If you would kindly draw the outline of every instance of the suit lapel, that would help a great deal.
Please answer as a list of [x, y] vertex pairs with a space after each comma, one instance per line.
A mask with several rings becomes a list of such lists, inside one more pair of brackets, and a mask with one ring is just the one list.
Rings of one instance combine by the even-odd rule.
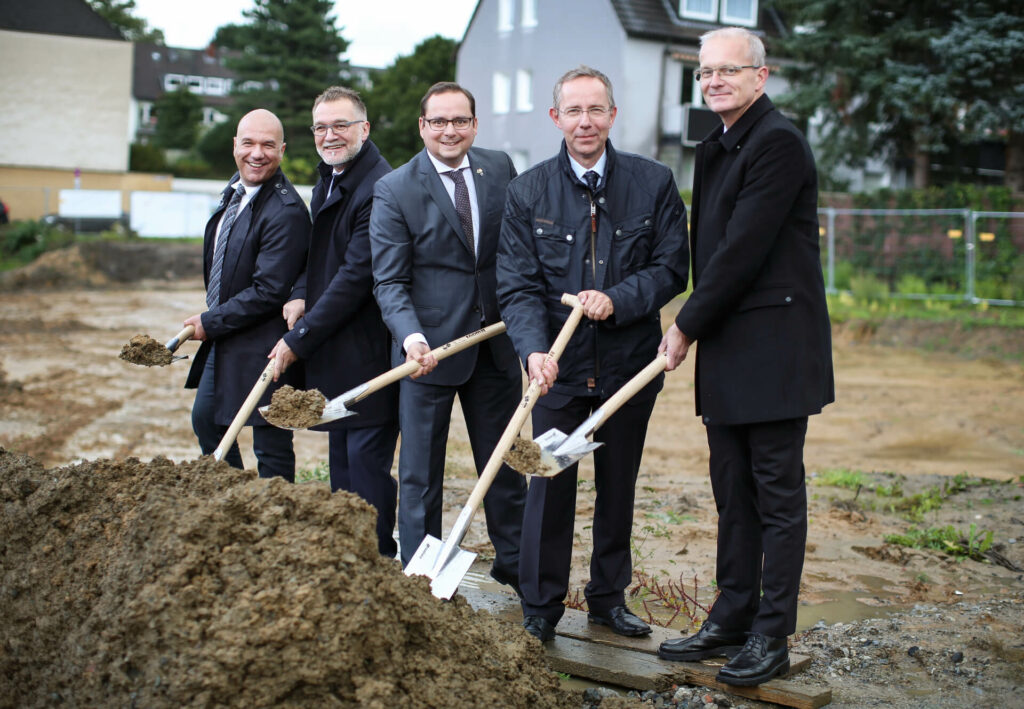
[[452, 200], [449, 196], [436, 169], [424, 150], [419, 154], [420, 164], [420, 177], [427, 193], [436, 204], [458, 238], [463, 247], [469, 251], [469, 247], [459, 219]]
[[[479, 220], [476, 247], [478, 262], [484, 262], [496, 248], [496, 244], [493, 239], [487, 238], [488, 232], [487, 225], [492, 223], [489, 212], [494, 205], [492, 203], [495, 198], [495, 190], [492, 181], [494, 175], [485, 170], [478, 154], [472, 148], [469, 153], [470, 169], [476, 194]], [[501, 206], [505, 203], [501, 194], [501, 201]]]

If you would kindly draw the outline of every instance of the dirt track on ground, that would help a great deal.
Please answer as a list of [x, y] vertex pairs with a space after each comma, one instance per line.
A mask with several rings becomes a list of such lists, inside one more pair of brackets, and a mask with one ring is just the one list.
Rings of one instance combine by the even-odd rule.
[[[882, 544], [883, 535], [905, 531], [910, 523], [880, 497], [841, 488], [817, 486], [818, 473], [842, 468], [872, 473], [878, 484], [900, 483], [905, 495], [941, 486], [960, 474], [1002, 482], [969, 485], [920, 518], [919, 525], [993, 530], [995, 543], [1012, 565], [1024, 566], [1024, 504], [1021, 499], [1024, 470], [1024, 366], [1000, 359], [963, 359], [953, 354], [881, 346], [855, 327], [836, 330], [837, 403], [810, 422], [805, 461], [810, 480], [810, 528], [803, 587], [802, 629], [824, 617], [829, 623], [880, 613], [889, 606], [1022, 598], [1022, 574], [994, 564], [953, 560], [935, 551], [907, 550]], [[0, 297], [0, 446], [33, 456], [47, 467], [103, 458], [165, 456], [174, 461], [190, 461], [199, 455], [189, 423], [192, 393], [181, 389], [189, 362], [149, 368], [131, 365], [117, 358], [122, 345], [141, 332], [163, 341], [177, 333], [183, 319], [203, 309], [203, 293], [198, 282], [151, 282], [128, 289], [7, 292]], [[693, 414], [692, 361], [670, 376], [653, 415], [638, 487], [634, 552], [638, 569], [661, 579], [696, 579], [700, 603], [710, 602], [714, 572], [715, 511], [707, 476], [707, 450], [702, 427]], [[445, 523], [451, 525], [473, 482], [468, 443], [461, 421], [456, 422], [449, 445]], [[584, 465], [578, 498], [578, 541], [573, 560], [573, 585], [581, 588], [586, 579], [593, 494], [590, 473]], [[299, 467], [312, 467], [327, 459], [326, 435], [302, 431], [295, 439]], [[464, 546], [489, 552], [481, 523], [472, 528]], [[845, 696], [856, 706], [856, 692], [837, 679], [837, 701]], [[240, 438], [246, 465], [254, 465], [247, 431]], [[1018, 601], [1010, 626], [1024, 631], [1024, 614]], [[996, 697], [1020, 683], [1019, 678], [991, 686]], [[1021, 643], [1019, 635], [998, 639], [1006, 648]], [[193, 353], [196, 343], [186, 343], [179, 352]]]

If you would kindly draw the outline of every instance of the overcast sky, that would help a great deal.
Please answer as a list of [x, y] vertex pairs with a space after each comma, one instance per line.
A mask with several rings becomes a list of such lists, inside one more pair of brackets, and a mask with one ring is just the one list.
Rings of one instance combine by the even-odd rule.
[[[353, 65], [383, 67], [388, 66], [400, 55], [409, 55], [420, 41], [436, 34], [461, 41], [477, 0], [362, 0], [335, 0], [336, 25], [344, 38], [350, 42], [346, 57]], [[217, 28], [225, 24], [243, 22], [242, 10], [254, 7], [254, 0], [136, 0], [136, 16], [146, 19], [150, 27], [161, 29], [169, 46], [188, 48], [201, 48], [207, 46]]]

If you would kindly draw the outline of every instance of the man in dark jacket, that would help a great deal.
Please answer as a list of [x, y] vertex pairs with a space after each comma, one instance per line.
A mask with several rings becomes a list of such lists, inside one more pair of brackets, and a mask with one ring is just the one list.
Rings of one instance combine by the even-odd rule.
[[[307, 265], [283, 311], [290, 330], [274, 347], [276, 380], [297, 358], [305, 362], [306, 387], [317, 388], [330, 399], [388, 370], [390, 337], [373, 296], [369, 225], [374, 183], [392, 170], [369, 137], [366, 107], [356, 91], [342, 87], [330, 87], [314, 100], [312, 132], [321, 161], [312, 201], [313, 225]], [[378, 548], [381, 554], [392, 557], [397, 553], [394, 532], [397, 486], [390, 473], [398, 434], [398, 387], [389, 387], [352, 406], [357, 414], [322, 426], [329, 431], [329, 466], [332, 491], [343, 489], [359, 495], [377, 509]]]
[[718, 680], [733, 685], [756, 685], [788, 670], [787, 636], [794, 632], [807, 524], [802, 454], [808, 418], [834, 399], [830, 332], [819, 253], [816, 168], [807, 141], [763, 93], [768, 74], [763, 43], [746, 29], [728, 28], [703, 35], [698, 76], [707, 104], [724, 122], [697, 147], [692, 214], [694, 290], [665, 336], [661, 349], [667, 350], [672, 368], [682, 361], [691, 342], [698, 342], [695, 394], [698, 412], [706, 427], [710, 451], [710, 476], [719, 514], [716, 582], [721, 594], [697, 635], [663, 643], [658, 654], [667, 659], [689, 661], [722, 654], [733, 658], [719, 671]]
[[[191, 419], [203, 454], [212, 454], [266, 365], [266, 353], [287, 329], [281, 311], [303, 266], [309, 241], [310, 219], [306, 206], [279, 167], [285, 148], [282, 123], [270, 112], [259, 108], [242, 117], [232, 144], [238, 170], [206, 228], [204, 247], [204, 272], [207, 288], [207, 310], [184, 321], [196, 327], [193, 339], [202, 341], [188, 376], [185, 388], [198, 388]], [[261, 478], [279, 476], [293, 482], [295, 462], [291, 432], [272, 427], [256, 412], [247, 423], [253, 426], [253, 445]], [[237, 444], [233, 444], [224, 459], [236, 468], [244, 467]], [[259, 403], [267, 404], [275, 387], [270, 386]]]
[[[555, 86], [551, 117], [565, 137], [560, 153], [519, 176], [509, 187], [499, 245], [498, 296], [503, 319], [532, 380], [542, 382], [546, 393], [532, 411], [533, 430], [537, 435], [553, 427], [569, 433], [656, 355], [661, 335], [659, 309], [686, 287], [687, 258], [685, 210], [669, 168], [648, 158], [614, 151], [607, 137], [617, 114], [610, 83], [603, 73], [584, 66], [566, 73]], [[592, 622], [604, 624], [621, 635], [644, 635], [651, 629], [625, 607], [624, 591], [631, 578], [630, 540], [635, 487], [648, 421], [664, 376], [660, 376], [610, 418], [594, 437], [606, 444], [595, 452], [595, 503], [590, 580], [585, 590]], [[553, 478], [533, 478], [528, 491], [519, 567], [525, 628], [542, 641], [550, 640], [564, 611], [572, 550], [577, 471], [575, 464]], [[543, 366], [544, 357], [570, 311], [559, 303], [562, 292], [577, 293], [587, 318], [578, 328], [557, 366]]]

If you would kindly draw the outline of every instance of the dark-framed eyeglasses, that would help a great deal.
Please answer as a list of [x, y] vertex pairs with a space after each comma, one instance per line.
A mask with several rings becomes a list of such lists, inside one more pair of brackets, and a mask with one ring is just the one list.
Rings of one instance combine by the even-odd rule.
[[445, 130], [450, 122], [456, 130], [464, 130], [470, 127], [473, 121], [472, 117], [461, 116], [450, 119], [442, 118], [438, 117], [434, 118], [423, 118], [424, 123], [428, 125], [433, 130], [439, 132]]
[[599, 106], [594, 106], [587, 108], [573, 107], [563, 110], [559, 110], [559, 114], [573, 120], [580, 119], [585, 112], [592, 120], [600, 120], [610, 115], [611, 109], [607, 107]]
[[718, 67], [703, 67], [695, 69], [693, 73], [694, 78], [699, 81], [706, 80], [710, 80], [715, 72], [720, 77], [732, 77], [737, 75], [741, 70], [749, 68], [758, 69], [760, 65], [745, 65], [741, 66], [733, 65], [726, 65]]
[[331, 124], [316, 124], [310, 127], [311, 132], [316, 136], [325, 136], [330, 129], [336, 134], [340, 134], [346, 132], [352, 126], [366, 121], [364, 120], [358, 120], [356, 121], [338, 121]]

